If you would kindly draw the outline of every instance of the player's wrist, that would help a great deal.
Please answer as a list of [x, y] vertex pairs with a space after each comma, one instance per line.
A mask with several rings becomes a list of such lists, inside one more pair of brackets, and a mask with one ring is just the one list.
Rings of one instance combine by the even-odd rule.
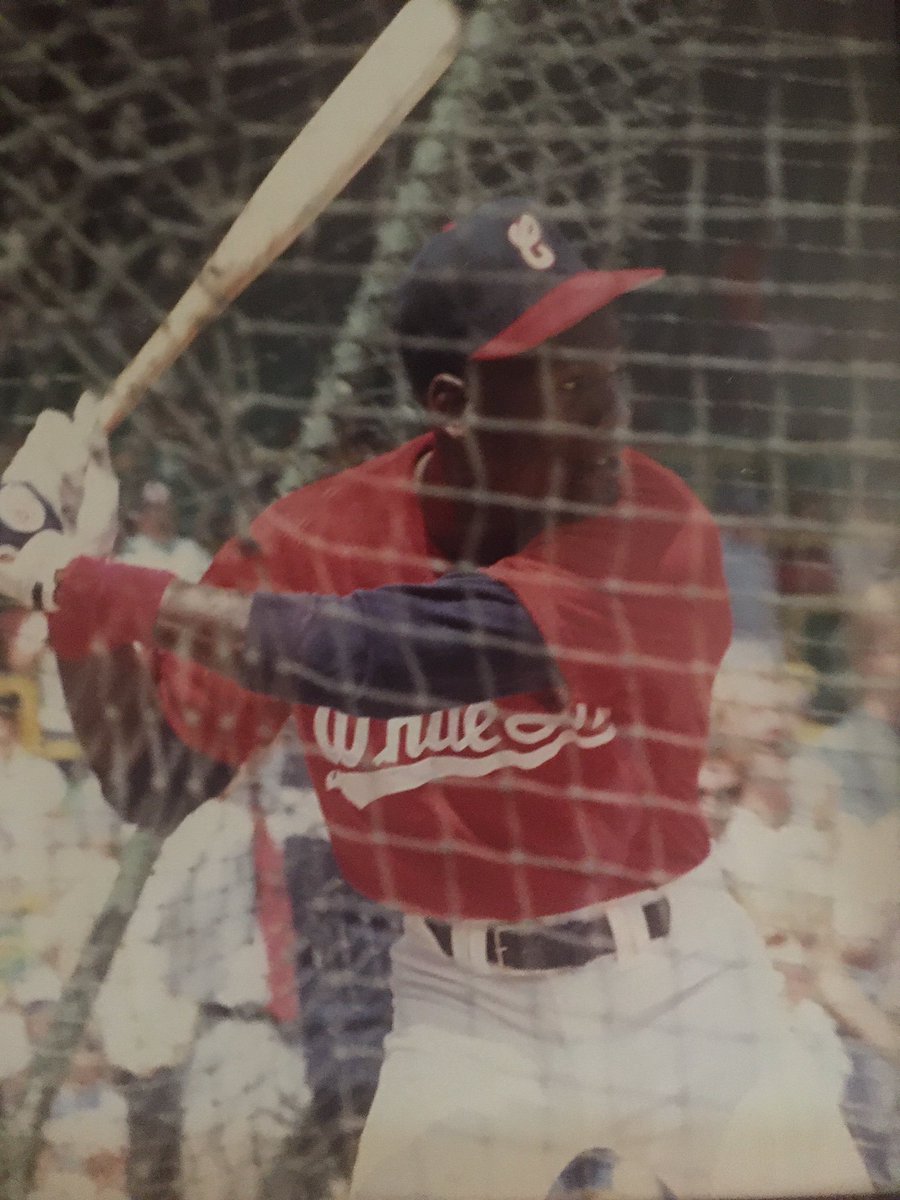
[[52, 612], [48, 612], [50, 645], [59, 658], [71, 661], [87, 657], [90, 653], [138, 643], [152, 645], [159, 611], [165, 592], [176, 577], [171, 573], [96, 558], [78, 557], [57, 573]]

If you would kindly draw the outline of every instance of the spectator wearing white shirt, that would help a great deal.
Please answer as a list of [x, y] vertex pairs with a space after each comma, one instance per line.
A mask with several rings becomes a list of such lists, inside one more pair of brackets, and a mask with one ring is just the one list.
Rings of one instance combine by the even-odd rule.
[[[811, 792], [819, 803], [832, 804], [836, 812], [834, 858], [834, 927], [838, 951], [861, 991], [894, 1030], [900, 1027], [900, 789], [900, 580], [873, 585], [863, 596], [851, 623], [851, 653], [859, 690], [853, 707], [804, 758], [801, 764]], [[900, 1179], [900, 1071], [895, 1039], [867, 1036], [851, 1024], [846, 1032], [854, 1067], [845, 1102], [846, 1117], [875, 1184], [895, 1187]]]
[[[841, 1045], [831, 1007], [823, 1005], [820, 993], [820, 974], [826, 965], [830, 914], [821, 888], [821, 849], [816, 836], [792, 821], [789, 757], [771, 750], [759, 750], [740, 766], [744, 781], [739, 802], [733, 803], [730, 789], [726, 808], [717, 810], [724, 819], [712, 827], [718, 838], [715, 853], [730, 888], [766, 941], [772, 961], [782, 978], [794, 1030], [806, 1047], [815, 1070], [817, 1087], [830, 1091], [838, 1104], [851, 1066]], [[705, 771], [701, 771], [700, 784], [703, 789]]]
[[834, 557], [844, 598], [852, 605], [875, 584], [887, 582], [900, 571], [900, 530], [896, 517], [896, 499], [900, 467], [896, 457], [890, 459], [874, 460], [868, 464], [865, 486], [861, 491], [854, 490], [849, 497], [834, 543]]
[[197, 1018], [197, 1004], [188, 997], [173, 995], [166, 982], [168, 963], [164, 950], [152, 940], [158, 924], [158, 906], [171, 885], [157, 869], [148, 880], [95, 1003], [94, 1022], [115, 1081], [127, 1105], [128, 1147], [126, 1175], [129, 1200], [180, 1200], [181, 1092], [186, 1061], [191, 1051]]
[[713, 745], [710, 750], [698, 773], [698, 796], [703, 814], [706, 819], [713, 842], [719, 842], [730, 822], [736, 805], [742, 796], [746, 774], [746, 764], [740, 759]]
[[[792, 1005], [794, 1022], [822, 1070], [822, 1086], [846, 1089], [845, 1111], [875, 1182], [888, 1180], [886, 1130], [900, 1127], [896, 1104], [885, 1084], [900, 1056], [900, 962], [900, 921], [888, 919], [899, 912], [897, 864], [899, 860], [897, 740], [890, 721], [872, 719], [884, 709], [870, 703], [865, 713], [817, 736], [803, 723], [803, 698], [810, 686], [803, 678], [756, 671], [744, 660], [725, 669], [717, 682], [713, 724], [713, 752], [700, 774], [700, 798], [718, 842], [715, 850], [735, 893], [763, 933]], [[841, 782], [834, 755], [842, 758], [851, 803], [881, 816], [868, 829], [857, 814], [841, 813]], [[873, 978], [846, 964], [869, 956], [878, 961], [879, 1003], [873, 1003]], [[897, 677], [896, 665], [867, 663], [864, 674]], [[740, 803], [734, 806], [734, 786], [741, 775], [745, 780]], [[892, 994], [885, 978], [893, 978]]]
[[55, 827], [66, 790], [66, 779], [55, 764], [25, 749], [19, 738], [19, 695], [14, 692], [0, 695], [0, 978], [11, 984], [42, 953], [42, 947], [32, 944], [28, 923], [46, 921], [53, 907], [55, 884], [53, 857]]
[[814, 682], [807, 668], [791, 665], [777, 670], [766, 660], [759, 660], [746, 652], [753, 648], [748, 643], [729, 652], [715, 681], [711, 717], [712, 736], [717, 748], [736, 759], [745, 761], [757, 751], [768, 750], [786, 756], [792, 753], [804, 734], [808, 703]]
[[789, 862], [793, 848], [787, 823], [791, 813], [790, 796], [787, 785], [788, 769], [786, 759], [771, 751], [759, 751], [750, 758], [740, 800], [735, 806], [719, 843], [718, 852], [719, 860], [735, 894], [754, 919], [764, 936], [782, 927], [784, 909], [789, 881]]
[[197, 582], [204, 574], [210, 562], [209, 553], [193, 539], [179, 534], [177, 526], [177, 515], [170, 488], [163, 481], [153, 480], [146, 483], [141, 492], [139, 505], [134, 517], [134, 533], [125, 540], [117, 556], [122, 561], [144, 567], [169, 571], [188, 582]]
[[[296, 1022], [284, 1021], [273, 1010], [267, 946], [260, 925], [254, 848], [260, 818], [277, 846], [292, 832], [303, 832], [320, 814], [280, 787], [281, 755], [277, 753], [238, 776], [222, 799], [209, 801], [189, 815], [167, 839], [143, 897], [139, 933], [145, 957], [152, 946], [154, 993], [162, 986], [171, 999], [191, 1004], [198, 1015], [196, 1037], [180, 1073], [181, 1141], [181, 1194], [185, 1200], [256, 1200], [287, 1136], [298, 1126], [310, 1102], [301, 1032]], [[290, 958], [295, 950], [292, 928], [288, 928]], [[291, 964], [291, 995], [296, 998], [296, 985]], [[158, 1019], [143, 1009], [147, 1021]]]

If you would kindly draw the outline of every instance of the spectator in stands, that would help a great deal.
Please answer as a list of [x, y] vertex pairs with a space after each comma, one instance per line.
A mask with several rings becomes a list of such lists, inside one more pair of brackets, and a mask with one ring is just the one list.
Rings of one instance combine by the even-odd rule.
[[[759, 748], [742, 763], [718, 755], [701, 771], [700, 786], [709, 781], [715, 785], [712, 830], [718, 844], [716, 852], [732, 891], [762, 934], [774, 965], [781, 974], [796, 1033], [805, 1044], [819, 1070], [821, 1085], [839, 1102], [849, 1071], [849, 1062], [837, 1035], [835, 1008], [854, 1004], [855, 999], [835, 976], [835, 965], [830, 950], [829, 911], [822, 887], [821, 861], [810, 857], [814, 844], [808, 833], [793, 822], [788, 754]], [[829, 984], [835, 1005], [824, 999], [823, 979]]]
[[67, 790], [65, 779], [57, 766], [43, 757], [24, 749], [20, 738], [19, 719], [21, 703], [19, 693], [13, 692], [0, 693], [0, 819], [11, 818], [15, 812], [26, 813], [29, 818], [34, 817], [34, 805], [38, 804], [43, 812], [57, 811]]
[[393, 1013], [389, 981], [391, 948], [401, 932], [399, 915], [363, 897], [346, 883], [336, 863], [316, 797], [309, 785], [297, 737], [290, 729], [282, 781], [289, 794], [305, 797], [308, 815], [306, 829], [295, 829], [284, 843], [286, 877], [298, 940], [299, 1019], [311, 1099], [308, 1111], [286, 1145], [264, 1188], [262, 1200], [311, 1200], [349, 1183], [363, 1126], [374, 1097], [382, 1062], [384, 1039], [391, 1029]]
[[95, 1186], [82, 1172], [65, 1167], [62, 1162], [64, 1155], [57, 1153], [54, 1147], [46, 1146], [39, 1157], [35, 1180], [35, 1186], [29, 1193], [29, 1200], [98, 1200]]
[[163, 481], [153, 480], [146, 483], [141, 491], [139, 505], [134, 517], [135, 531], [124, 542], [118, 556], [121, 560], [140, 566], [171, 571], [186, 581], [195, 582], [201, 578], [210, 562], [210, 555], [193, 539], [178, 533], [178, 517], [170, 488]]
[[726, 519], [720, 523], [724, 570], [731, 600], [733, 624], [733, 641], [726, 660], [750, 662], [761, 668], [766, 665], [776, 668], [784, 664], [784, 641], [779, 617], [776, 564], [769, 545], [765, 519], [765, 495], [763, 486], [749, 468], [730, 469], [727, 477], [719, 481], [715, 501], [716, 514]]
[[126, 1158], [124, 1147], [115, 1149], [101, 1148], [85, 1156], [83, 1161], [85, 1174], [94, 1187], [96, 1200], [134, 1200], [127, 1183], [126, 1172]]
[[788, 826], [791, 810], [787, 756], [769, 749], [756, 751], [749, 757], [742, 792], [719, 843], [719, 858], [734, 893], [753, 918], [765, 938], [773, 930], [781, 927], [792, 849]]
[[[865, 995], [887, 1019], [900, 1020], [900, 891], [897, 884], [900, 856], [900, 580], [871, 586], [860, 601], [849, 629], [852, 663], [858, 683], [856, 700], [849, 713], [804, 756], [805, 773], [814, 794], [809, 802], [833, 806], [836, 812], [834, 865], [834, 928], [840, 955]], [[900, 1070], [881, 1046], [852, 1032], [847, 1039], [854, 1067], [846, 1098], [847, 1117], [874, 1181], [885, 1185], [900, 1181]]]
[[[109, 1073], [98, 1046], [89, 1035], [74, 1057], [69, 1077], [58, 1093], [43, 1131], [44, 1138], [54, 1151], [57, 1166], [91, 1183], [91, 1200], [130, 1200], [125, 1193], [125, 1165], [127, 1145], [127, 1128], [124, 1102], [110, 1083]], [[60, 1193], [57, 1200], [67, 1199], [66, 1193]]]
[[735, 807], [743, 793], [746, 770], [745, 765], [739, 758], [713, 746], [700, 770], [698, 777], [698, 792], [702, 808], [714, 840], [719, 841], [728, 826]]
[[[131, 1073], [145, 1081], [125, 1089], [133, 1100], [144, 1100], [143, 1132], [133, 1130], [133, 1140], [144, 1138], [150, 1128], [163, 1140], [162, 1155], [170, 1189], [173, 1162], [181, 1172], [180, 1195], [189, 1200], [255, 1200], [287, 1136], [301, 1121], [310, 1101], [301, 1034], [296, 1013], [295, 940], [279, 856], [288, 831], [304, 828], [308, 817], [292, 812], [292, 799], [279, 788], [280, 759], [275, 755], [257, 774], [244, 774], [222, 799], [209, 801], [190, 815], [166, 841], [138, 910], [133, 945], [125, 944], [135, 979], [125, 988], [118, 963], [100, 1005], [101, 1030], [118, 1063], [131, 1062]], [[183, 1042], [187, 1004], [196, 1016], [196, 1035], [188, 1048], [162, 1044], [167, 1030], [158, 1031], [151, 1046], [141, 1044], [142, 1023], [158, 1019], [143, 1003], [158, 995], [162, 986], [167, 1009], [181, 1005], [177, 1028]], [[156, 977], [151, 997], [141, 993], [141, 980], [149, 969]], [[127, 1026], [119, 1006], [131, 1008]], [[148, 1180], [140, 1197], [153, 1195]]]
[[28, 1038], [31, 1045], [43, 1040], [49, 1031], [52, 1021], [54, 1009], [61, 996], [62, 986], [58, 974], [47, 962], [38, 960], [17, 980], [11, 989], [14, 1001], [24, 1016]]
[[798, 655], [819, 674], [820, 684], [814, 703], [821, 720], [834, 721], [845, 706], [836, 677], [845, 667], [842, 606], [832, 538], [823, 528], [833, 519], [831, 498], [823, 487], [811, 486], [795, 494], [793, 515], [802, 525], [789, 544], [782, 547], [778, 565], [778, 589], [780, 594], [798, 606], [796, 621], [799, 627]]
[[42, 753], [58, 762], [68, 771], [69, 765], [81, 760], [81, 748], [75, 737], [71, 720], [64, 697], [56, 658], [49, 646], [46, 619], [41, 613], [10, 611], [0, 615], [0, 636], [3, 640], [6, 666], [11, 671], [31, 679], [37, 687], [38, 719], [40, 730]]
[[46, 917], [52, 909], [54, 883], [52, 865], [53, 834], [57, 816], [66, 791], [65, 779], [57, 766], [23, 748], [19, 734], [20, 699], [17, 692], [0, 694], [0, 977], [13, 984], [31, 964], [32, 951], [27, 934], [27, 921]]
[[738, 286], [727, 287], [713, 299], [715, 310], [714, 319], [700, 326], [701, 348], [714, 355], [741, 360], [741, 369], [710, 370], [708, 383], [710, 404], [708, 417], [710, 432], [728, 437], [740, 437], [757, 441], [771, 436], [775, 409], [773, 376], [766, 367], [773, 357], [772, 323], [766, 311], [765, 292], [762, 282], [768, 272], [766, 260], [771, 237], [764, 227], [758, 227], [743, 241], [729, 245], [723, 253], [719, 267], [720, 276]]
[[871, 462], [862, 490], [853, 489], [834, 542], [834, 558], [842, 594], [845, 600], [852, 602], [874, 584], [886, 581], [900, 572], [900, 526], [897, 521], [897, 496], [900, 489], [900, 466], [896, 458]]
[[9, 988], [0, 979], [0, 1120], [15, 1109], [20, 1094], [24, 1073], [30, 1061], [31, 1046], [24, 1017]]
[[65, 847], [52, 856], [54, 902], [50, 917], [51, 946], [56, 966], [62, 980], [67, 981], [74, 969], [83, 946], [108, 897], [118, 874], [118, 847], [115, 843], [103, 842]]
[[115, 856], [133, 830], [104, 802], [97, 779], [81, 761], [69, 774], [70, 783], [63, 804], [63, 818], [56, 839], [60, 847], [86, 847], [101, 848]]
[[153, 940], [158, 920], [158, 900], [162, 879], [155, 872], [145, 886], [95, 1004], [93, 1019], [115, 1082], [127, 1105], [128, 1151], [126, 1170], [128, 1200], [181, 1200], [181, 1101], [185, 1064], [192, 1047], [197, 1017], [197, 1004], [188, 997], [173, 995], [166, 981], [168, 962], [164, 949]]
[[812, 678], [792, 666], [776, 671], [767, 664], [760, 666], [751, 661], [735, 658], [725, 663], [715, 682], [711, 718], [713, 741], [722, 751], [743, 760], [757, 751], [766, 750], [787, 753], [804, 739]]
[[[99, 1029], [113, 1061], [143, 1078], [126, 1086], [126, 1096], [142, 1088], [148, 1107], [142, 1134], [132, 1126], [132, 1143], [146, 1136], [149, 1120], [162, 1144], [156, 1158], [170, 1178], [172, 1109], [183, 1110], [182, 1181], [184, 1200], [301, 1200], [328, 1195], [333, 1178], [349, 1177], [359, 1135], [377, 1083], [383, 1040], [392, 1022], [387, 959], [399, 922], [343, 883], [331, 852], [319, 807], [305, 773], [292, 730], [289, 743], [233, 786], [223, 799], [203, 804], [167, 839], [128, 933], [124, 952], [133, 978], [126, 982], [118, 959], [98, 1004]], [[161, 981], [167, 1004], [191, 1002], [200, 1011], [196, 1041], [182, 1070], [170, 1048], [168, 1079], [159, 1051], [165, 1028], [141, 1039], [147, 1023], [156, 1022]], [[287, 907], [283, 876], [273, 889], [272, 871], [288, 872], [292, 906]], [[132, 1189], [132, 1200], [155, 1194]], [[185, 1025], [178, 1015], [168, 1031]]]
[[[835, 729], [810, 735], [803, 713], [812, 688], [804, 672], [760, 675], [746, 668], [725, 670], [717, 684], [712, 753], [699, 780], [722, 862], [735, 892], [762, 930], [793, 1006], [795, 1025], [823, 1068], [823, 1086], [847, 1088], [847, 1112], [875, 1182], [897, 1181], [900, 1164], [891, 1160], [889, 1131], [897, 1128], [897, 1092], [890, 1089], [900, 1058], [900, 928], [896, 865], [900, 855], [896, 715], [897, 634], [900, 611], [897, 588], [881, 587], [866, 597], [856, 635], [856, 668], [865, 683], [858, 708]], [[872, 828], [843, 811], [842, 791], [872, 816]], [[739, 804], [732, 805], [739, 777], [743, 782]]]

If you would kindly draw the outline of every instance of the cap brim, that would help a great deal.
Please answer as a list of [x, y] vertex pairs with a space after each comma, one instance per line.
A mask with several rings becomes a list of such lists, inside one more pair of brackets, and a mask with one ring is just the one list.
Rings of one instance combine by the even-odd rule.
[[584, 271], [572, 276], [553, 288], [505, 329], [469, 356], [477, 360], [499, 359], [525, 353], [574, 326], [618, 297], [655, 281], [664, 276], [664, 270], [655, 268], [609, 271]]

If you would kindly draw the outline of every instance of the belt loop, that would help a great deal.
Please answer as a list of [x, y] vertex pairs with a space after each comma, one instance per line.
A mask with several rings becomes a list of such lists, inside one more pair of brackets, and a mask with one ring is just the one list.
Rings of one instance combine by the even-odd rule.
[[483, 971], [488, 964], [487, 949], [487, 929], [482, 926], [469, 927], [461, 923], [455, 923], [450, 926], [452, 955], [454, 959], [472, 969]]
[[613, 935], [617, 958], [621, 961], [632, 958], [646, 950], [651, 940], [643, 905], [623, 900], [612, 902], [606, 912]]

